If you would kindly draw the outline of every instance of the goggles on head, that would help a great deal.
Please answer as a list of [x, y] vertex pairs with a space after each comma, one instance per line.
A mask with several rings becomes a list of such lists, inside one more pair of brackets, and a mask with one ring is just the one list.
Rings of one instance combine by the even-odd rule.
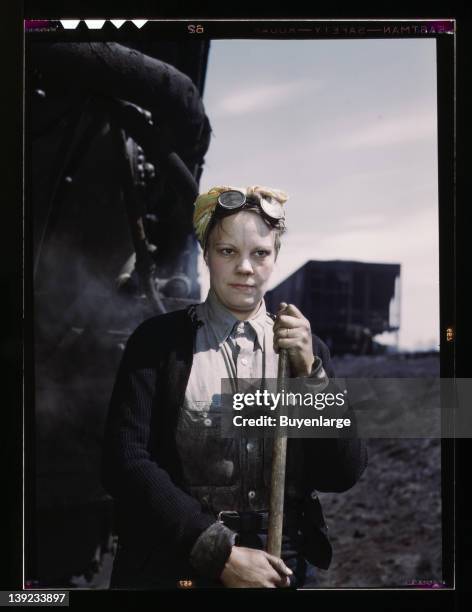
[[[245, 207], [247, 203], [247, 197], [242, 191], [236, 190], [229, 190], [220, 194], [218, 198], [218, 206], [225, 210], [232, 210], [241, 209]], [[284, 209], [282, 204], [273, 198], [265, 198], [256, 194], [255, 195], [255, 199], [265, 215], [275, 222], [284, 219], [285, 215]]]

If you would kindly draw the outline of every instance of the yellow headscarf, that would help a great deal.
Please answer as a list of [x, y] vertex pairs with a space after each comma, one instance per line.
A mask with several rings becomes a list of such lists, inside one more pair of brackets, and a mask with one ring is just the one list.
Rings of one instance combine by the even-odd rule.
[[256, 185], [245, 188], [225, 186], [218, 186], [211, 188], [208, 192], [200, 194], [197, 198], [194, 204], [193, 224], [197, 238], [203, 249], [204, 247], [204, 241], [207, 228], [217, 204], [219, 195], [225, 191], [236, 190], [246, 194], [246, 196], [255, 195], [262, 197], [272, 198], [279, 202], [283, 205], [288, 200], [288, 196], [284, 191]]

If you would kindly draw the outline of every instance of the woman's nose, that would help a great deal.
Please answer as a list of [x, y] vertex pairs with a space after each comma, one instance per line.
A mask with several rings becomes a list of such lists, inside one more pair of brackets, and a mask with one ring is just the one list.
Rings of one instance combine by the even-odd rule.
[[237, 271], [241, 273], [251, 273], [253, 272], [253, 268], [251, 263], [249, 259], [247, 258], [242, 258], [238, 261], [237, 266]]

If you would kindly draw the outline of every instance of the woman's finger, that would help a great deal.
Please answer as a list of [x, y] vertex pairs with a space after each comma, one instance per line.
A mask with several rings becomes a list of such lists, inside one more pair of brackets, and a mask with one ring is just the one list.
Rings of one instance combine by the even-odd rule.
[[298, 318], [304, 318], [303, 314], [301, 312], [295, 305], [290, 303], [291, 304], [288, 304], [285, 310], [286, 314], [288, 314], [294, 316]]
[[291, 579], [287, 576], [283, 576], [285, 577], [279, 577], [279, 579], [277, 581], [277, 586], [282, 587], [282, 588], [289, 587], [291, 583], [290, 580]]
[[274, 569], [282, 576], [289, 576], [293, 574], [292, 570], [287, 566], [285, 564], [282, 559], [268, 553], [266, 553], [266, 557]]
[[281, 340], [292, 340], [299, 341], [303, 343], [307, 342], [310, 336], [303, 329], [293, 328], [282, 328], [274, 334], [274, 343], [278, 342]]
[[286, 339], [292, 337], [292, 338], [296, 336], [297, 334], [298, 333], [294, 330], [297, 328], [292, 328], [282, 327], [284, 328], [280, 328], [275, 331], [274, 336], [277, 339]]
[[281, 327], [288, 327], [292, 328], [297, 327], [305, 327], [306, 323], [305, 319], [300, 319], [292, 316], [284, 315], [280, 315], [274, 323], [274, 329]]
[[298, 339], [279, 339], [277, 343], [278, 349], [299, 349], [301, 350], [302, 348]]

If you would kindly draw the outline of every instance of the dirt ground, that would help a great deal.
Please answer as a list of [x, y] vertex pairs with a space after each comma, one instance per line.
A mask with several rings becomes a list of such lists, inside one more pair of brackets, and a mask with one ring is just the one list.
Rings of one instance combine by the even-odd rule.
[[[343, 493], [319, 493], [330, 532], [334, 551], [332, 564], [327, 571], [320, 570], [320, 587], [336, 588], [351, 587], [388, 587], [442, 582], [441, 497], [441, 452], [440, 439], [373, 439], [368, 441], [369, 462], [367, 469], [353, 488]], [[334, 359], [336, 375], [350, 377], [426, 377], [439, 376], [439, 359], [436, 355], [420, 356], [389, 355], [368, 357], [346, 357]]]

